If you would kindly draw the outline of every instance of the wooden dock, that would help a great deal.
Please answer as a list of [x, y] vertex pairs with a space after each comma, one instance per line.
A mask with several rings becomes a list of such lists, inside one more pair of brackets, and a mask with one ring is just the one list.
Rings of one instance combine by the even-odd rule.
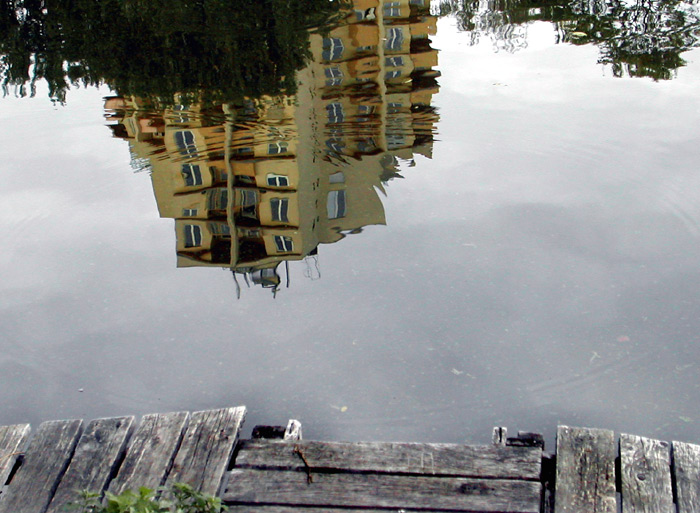
[[300, 424], [292, 419], [286, 427], [256, 426], [251, 439], [238, 440], [246, 409], [241, 407], [191, 413], [183, 412], [145, 415], [137, 426], [134, 417], [98, 419], [85, 424], [79, 420], [45, 422], [31, 435], [29, 425], [0, 426], [0, 513], [58, 513], [66, 503], [77, 499], [76, 490], [121, 492], [127, 489], [153, 488], [182, 481], [205, 493], [219, 495], [232, 513], [359, 513], [400, 512], [583, 513], [648, 512], [681, 513], [700, 512], [700, 445], [663, 441], [623, 434], [617, 439], [611, 430], [559, 426], [555, 454], [545, 452], [542, 436], [525, 432], [509, 439], [504, 428], [494, 428], [493, 444], [483, 446], [424, 443], [363, 443], [302, 441]]

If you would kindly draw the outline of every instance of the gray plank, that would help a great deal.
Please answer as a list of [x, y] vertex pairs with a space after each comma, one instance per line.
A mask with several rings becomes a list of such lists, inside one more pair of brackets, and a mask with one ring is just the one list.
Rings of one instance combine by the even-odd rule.
[[352, 471], [443, 475], [467, 477], [502, 478], [534, 480], [540, 480], [542, 450], [538, 448], [498, 446], [494, 445], [474, 446], [451, 444], [385, 443], [367, 443], [261, 440], [246, 440], [241, 442], [236, 461], [236, 468], [299, 470], [305, 472], [307, 462], [312, 471]]
[[673, 501], [670, 465], [670, 448], [669, 443], [633, 435], [621, 434], [620, 440], [622, 512], [639, 513], [668, 513], [675, 512], [675, 507]]
[[166, 488], [177, 482], [189, 484], [199, 491], [214, 495], [218, 494], [223, 478], [239, 436], [241, 427], [244, 420], [246, 411], [246, 407], [233, 407], [221, 409], [197, 412], [193, 413], [171, 471], [166, 481]]
[[[317, 507], [293, 506], [262, 506], [240, 505], [228, 506], [227, 513], [397, 513], [396, 509], [373, 509], [363, 508], [359, 509], [355, 508], [339, 508]], [[405, 513], [444, 513], [444, 511], [420, 509], [402, 508], [397, 511]]]
[[0, 503], [0, 513], [44, 513], [49, 504], [58, 485], [69, 463], [81, 432], [82, 420], [68, 420], [66, 421], [53, 421], [42, 423], [30, 443], [25, 454], [23, 463], [12, 482], [3, 495], [3, 499]]
[[615, 482], [615, 465], [616, 449], [613, 431], [605, 430], [559, 426], [557, 433], [555, 496], [555, 513], [577, 513], [588, 512], [617, 513]]
[[525, 512], [540, 513], [541, 484], [533, 481], [414, 476], [381, 474], [325, 473], [313, 474], [313, 480], [308, 482], [306, 472], [282, 471], [264, 471], [248, 469], [235, 469], [229, 473], [229, 480], [222, 497], [226, 504], [302, 505], [307, 506], [363, 508], [430, 509], [450, 511], [487, 512]]
[[23, 450], [31, 430], [29, 423], [20, 425], [0, 426], [0, 488], [5, 484], [18, 458]]
[[46, 513], [58, 513], [64, 510], [65, 505], [78, 499], [77, 492], [83, 490], [99, 493], [103, 492], [116, 472], [116, 468], [123, 455], [134, 418], [135, 417], [124, 417], [97, 419], [90, 422], [78, 441], [73, 457], [60, 483]]
[[672, 451], [673, 473], [675, 477], [677, 496], [677, 503], [678, 513], [692, 513], [700, 511], [700, 445], [678, 442], [674, 441], [672, 444]]
[[189, 420], [189, 412], [173, 412], [164, 414], [152, 414], [144, 416], [140, 425], [132, 437], [127, 450], [126, 455], [117, 475], [110, 484], [109, 491], [115, 494], [119, 494], [126, 490], [136, 491], [142, 486], [153, 490], [163, 485], [173, 462]]

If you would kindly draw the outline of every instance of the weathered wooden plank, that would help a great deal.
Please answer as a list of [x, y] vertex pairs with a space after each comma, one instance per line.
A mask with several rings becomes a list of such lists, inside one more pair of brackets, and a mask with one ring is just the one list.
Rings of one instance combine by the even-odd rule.
[[[388, 509], [348, 508], [309, 507], [301, 506], [262, 506], [240, 505], [228, 506], [227, 513], [397, 513], [396, 509]], [[397, 512], [410, 513], [444, 513], [444, 511], [406, 508], [401, 508]]]
[[678, 513], [694, 513], [700, 511], [700, 445], [678, 442], [674, 441], [672, 444], [672, 450], [673, 474], [675, 478], [677, 494], [677, 503]]
[[137, 490], [142, 486], [153, 490], [163, 485], [173, 462], [189, 420], [189, 412], [173, 412], [164, 414], [152, 414], [144, 416], [140, 425], [132, 437], [127, 450], [126, 455], [117, 475], [110, 484], [109, 491], [115, 494], [119, 494], [126, 490]]
[[10, 474], [27, 441], [31, 429], [29, 423], [20, 425], [0, 426], [0, 488], [5, 485]]
[[287, 426], [284, 434], [282, 439], [288, 440], [292, 440], [297, 441], [302, 440], [302, 426], [300, 421], [294, 419], [290, 419]]
[[540, 480], [542, 450], [538, 448], [498, 446], [494, 445], [472, 446], [449, 444], [323, 442], [311, 441], [245, 440], [241, 442], [236, 461], [236, 468], [271, 469], [306, 471], [306, 464], [314, 471], [350, 471], [419, 474], [511, 479]]
[[81, 432], [82, 420], [69, 420], [44, 422], [38, 428], [26, 451], [23, 464], [19, 469], [12, 482], [3, 495], [4, 499], [0, 501], [0, 513], [44, 513], [49, 504], [64, 473], [69, 464]]
[[672, 490], [670, 462], [670, 448], [669, 443], [633, 435], [620, 434], [621, 482], [622, 511], [638, 513], [668, 513], [675, 512]]
[[577, 513], [588, 512], [617, 513], [615, 482], [615, 463], [616, 449], [613, 431], [605, 430], [559, 426], [557, 433], [557, 451], [555, 497], [555, 512], [560, 513]]
[[218, 494], [223, 478], [239, 436], [241, 427], [244, 420], [246, 411], [246, 407], [233, 407], [216, 410], [202, 411], [193, 413], [170, 473], [165, 483], [168, 487], [177, 482], [187, 483], [200, 491], [210, 494]]
[[525, 512], [540, 513], [541, 484], [533, 481], [414, 476], [382, 474], [330, 473], [313, 474], [310, 483], [306, 472], [282, 471], [264, 471], [248, 469], [235, 469], [229, 473], [228, 483], [222, 497], [226, 503], [240, 504], [294, 505], [326, 507], [421, 509], [433, 509], [449, 511], [488, 512]]
[[121, 461], [134, 419], [132, 416], [126, 417], [95, 419], [89, 423], [79, 440], [72, 459], [60, 483], [46, 513], [58, 513], [64, 510], [65, 505], [78, 499], [77, 492], [83, 490], [100, 493], [106, 489], [109, 482], [116, 472], [117, 464]]

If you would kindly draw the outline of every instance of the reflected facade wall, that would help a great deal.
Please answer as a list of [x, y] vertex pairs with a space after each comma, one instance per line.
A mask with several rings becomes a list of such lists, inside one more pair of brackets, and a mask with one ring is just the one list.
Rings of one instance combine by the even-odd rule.
[[438, 91], [436, 76], [437, 52], [430, 47], [429, 36], [436, 33], [436, 17], [429, 15], [428, 0], [383, 1], [355, 0], [342, 21], [322, 35], [310, 34], [311, 62], [298, 75], [298, 94], [245, 100], [242, 104], [203, 109], [200, 105], [175, 105], [166, 109], [153, 109], [141, 98], [111, 98], [105, 103], [118, 123], [113, 126], [116, 135], [129, 139], [133, 158], [148, 162], [160, 216], [175, 219], [177, 263], [179, 267], [215, 266], [253, 275], [264, 286], [276, 287], [280, 280], [275, 270], [281, 261], [298, 260], [317, 253], [319, 243], [332, 243], [369, 225], [386, 224], [385, 214], [379, 194], [384, 192], [384, 183], [398, 175], [398, 159], [411, 160], [416, 152], [430, 157], [437, 115], [431, 107], [432, 96]]

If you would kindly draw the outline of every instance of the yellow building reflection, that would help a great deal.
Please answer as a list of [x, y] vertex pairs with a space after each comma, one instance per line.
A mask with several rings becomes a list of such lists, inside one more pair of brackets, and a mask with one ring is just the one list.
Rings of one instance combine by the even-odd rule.
[[247, 279], [276, 291], [282, 282], [277, 270], [280, 263], [316, 255], [319, 244], [335, 242], [365, 226], [386, 224], [381, 197], [386, 181], [398, 175], [398, 159], [411, 160], [416, 152], [430, 157], [437, 115], [430, 103], [437, 90], [437, 51], [431, 48], [429, 36], [436, 34], [436, 17], [429, 15], [429, 0], [354, 0], [343, 21], [323, 34], [310, 34], [311, 62], [298, 75], [297, 94], [246, 100], [240, 104], [204, 109], [197, 105], [180, 105], [156, 110], [143, 99], [114, 97], [106, 100], [115, 135], [129, 140], [133, 158], [148, 162], [160, 216], [175, 219], [177, 263], [179, 267], [209, 266], [227, 267]]

